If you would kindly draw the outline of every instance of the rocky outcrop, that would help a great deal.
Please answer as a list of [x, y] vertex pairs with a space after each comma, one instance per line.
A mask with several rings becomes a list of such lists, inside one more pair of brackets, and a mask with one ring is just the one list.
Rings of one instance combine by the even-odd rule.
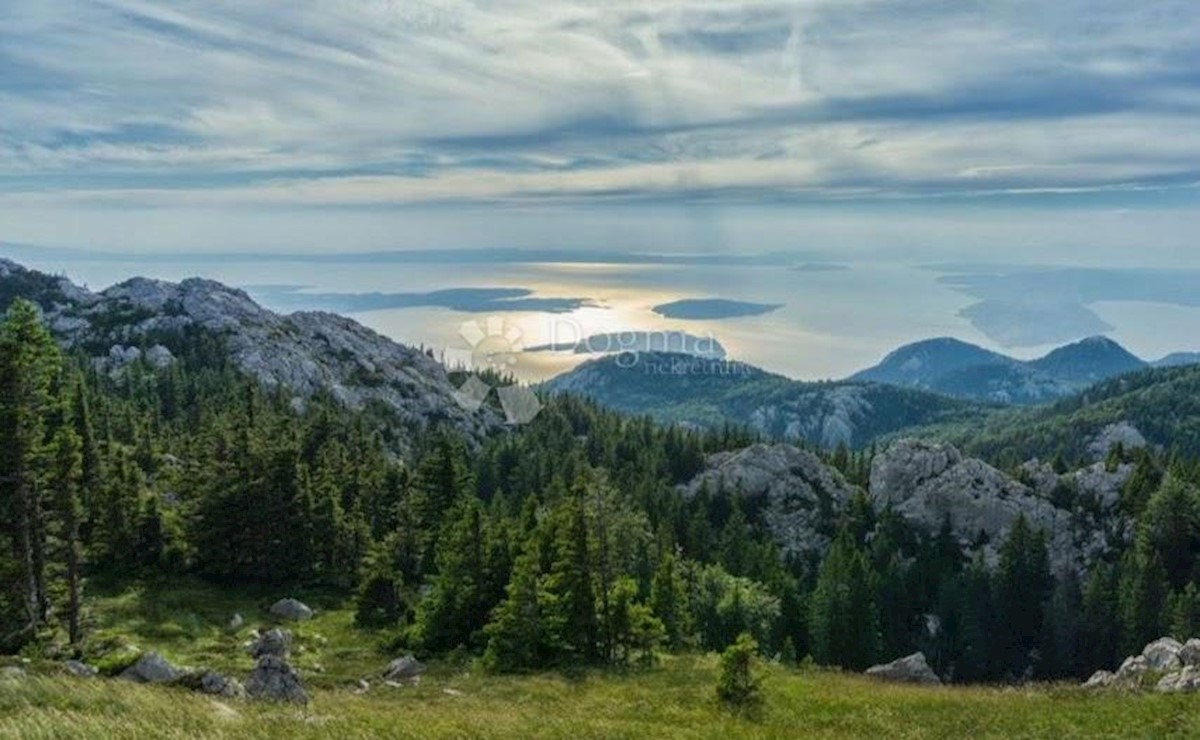
[[1125, 420], [1105, 426], [1088, 444], [1087, 451], [1092, 460], [1101, 461], [1105, 459], [1111, 448], [1120, 445], [1127, 450], [1142, 448], [1147, 445], [1147, 441], [1140, 431], [1133, 425]]
[[962, 457], [958, 450], [949, 445], [906, 439], [897, 442], [873, 461], [870, 482], [871, 496], [879, 510], [890, 506], [905, 519], [927, 531], [936, 531], [947, 518], [960, 545], [969, 550], [983, 539], [986, 553], [991, 556], [1017, 518], [1023, 514], [1033, 528], [1043, 530], [1049, 535], [1052, 558], [1058, 565], [1072, 557], [1069, 515], [1033, 493], [1030, 489], [980, 460]]
[[964, 457], [951, 445], [904, 438], [873, 459], [870, 481], [871, 494], [877, 509], [890, 507], [911, 523], [928, 532], [936, 531], [948, 518], [953, 534], [966, 552], [980, 547], [990, 561], [1015, 521], [1023, 515], [1032, 528], [1046, 532], [1052, 566], [1057, 571], [1067, 568], [1080, 570], [1095, 557], [1111, 549], [1110, 536], [1126, 536], [1123, 526], [1107, 527], [1055, 505], [1054, 490], [1059, 486], [1068, 485], [1074, 498], [1084, 486], [1094, 496], [1112, 499], [1120, 491], [1115, 482], [1128, 470], [1108, 477], [1086, 468], [1073, 476], [1058, 476], [1038, 462], [1027, 463], [1022, 475], [1038, 488], [1031, 488], [980, 460]]
[[405, 655], [390, 662], [383, 674], [383, 678], [387, 681], [406, 683], [418, 683], [426, 667], [418, 661], [411, 655]]
[[1187, 666], [1177, 671], [1163, 676], [1156, 685], [1156, 690], [1165, 693], [1194, 692], [1200, 690], [1200, 668], [1193, 666]]
[[120, 678], [140, 683], [160, 684], [169, 683], [178, 679], [183, 675], [183, 671], [170, 664], [167, 660], [157, 653], [153, 652], [148, 652], [141, 655], [136, 662], [121, 673]]
[[1146, 645], [1142, 653], [1150, 669], [1166, 672], [1177, 670], [1183, 666], [1180, 656], [1183, 645], [1173, 638], [1163, 637]]
[[298, 674], [286, 660], [277, 656], [267, 655], [259, 658], [245, 685], [246, 692], [252, 698], [269, 701], [307, 704], [308, 697]]
[[923, 653], [919, 652], [884, 664], [873, 666], [866, 670], [866, 675], [879, 679], [892, 682], [909, 683], [928, 685], [941, 685], [941, 680], [928, 664], [926, 658]]
[[1157, 691], [1168, 693], [1200, 690], [1200, 639], [1193, 638], [1182, 644], [1171, 637], [1164, 637], [1147, 644], [1139, 655], [1127, 657], [1115, 673], [1104, 670], [1097, 671], [1083, 684], [1086, 689], [1123, 689], [1130, 690], [1146, 688], [1153, 685]]
[[278, 601], [270, 608], [269, 613], [275, 618], [288, 621], [307, 621], [313, 617], [313, 610], [303, 603], [293, 598], [286, 598]]
[[823, 552], [829, 545], [828, 525], [843, 508], [855, 490], [838, 471], [824, 464], [815, 454], [787, 444], [756, 444], [741, 450], [714, 454], [708, 458], [705, 470], [680, 489], [690, 497], [705, 488], [714, 493], [721, 489], [749, 498], [765, 499], [764, 521], [784, 553]]
[[[29, 296], [42, 307], [48, 325], [63, 345], [90, 353], [99, 365], [114, 373], [141, 358], [154, 367], [166, 367], [176, 360], [169, 346], [189, 332], [203, 332], [221, 338], [233, 365], [270, 388], [283, 388], [292, 394], [298, 407], [315, 394], [327, 393], [352, 410], [372, 405], [390, 410], [398, 427], [415, 432], [434, 424], [447, 424], [474, 440], [501, 426], [501, 417], [488, 406], [470, 411], [455, 401], [455, 390], [443, 365], [422, 351], [396, 343], [347, 318], [330, 313], [302, 312], [284, 316], [261, 307], [244, 292], [210, 280], [195, 278], [174, 283], [137, 277], [96, 294], [69, 283], [4, 260], [0, 276], [16, 294]], [[397, 438], [400, 454], [409, 452], [408, 434]]]

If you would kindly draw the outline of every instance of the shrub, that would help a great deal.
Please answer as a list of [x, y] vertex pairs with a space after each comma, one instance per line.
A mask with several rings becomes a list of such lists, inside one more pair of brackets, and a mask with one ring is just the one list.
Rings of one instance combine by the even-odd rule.
[[755, 674], [753, 665], [758, 643], [747, 633], [743, 633], [723, 653], [720, 660], [720, 671], [717, 688], [718, 698], [726, 705], [736, 709], [743, 709], [751, 707], [762, 701], [760, 681]]

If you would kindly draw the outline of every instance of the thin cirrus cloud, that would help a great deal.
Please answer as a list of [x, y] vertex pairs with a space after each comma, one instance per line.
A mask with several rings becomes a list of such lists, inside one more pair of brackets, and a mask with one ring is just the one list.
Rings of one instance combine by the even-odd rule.
[[1195, 190], [1200, 174], [1200, 5], [1190, 1], [1063, 0], [1059, 2], [816, 0], [783, 3], [758, 0], [453, 1], [268, 2], [196, 0], [164, 4], [133, 0], [0, 1], [0, 207], [49, 209], [88, 206], [172, 207], [382, 206], [448, 202], [661, 201], [697, 197], [736, 202], [856, 200]]

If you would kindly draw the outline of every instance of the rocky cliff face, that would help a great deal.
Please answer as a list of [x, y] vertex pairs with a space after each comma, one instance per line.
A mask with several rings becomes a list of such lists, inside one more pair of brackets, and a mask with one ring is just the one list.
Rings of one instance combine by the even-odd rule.
[[706, 470], [681, 488], [685, 495], [694, 495], [704, 487], [715, 493], [722, 489], [749, 498], [761, 498], [765, 504], [763, 515], [766, 525], [785, 554], [823, 553], [830, 544], [830, 530], [837, 513], [842, 511], [855, 490], [838, 471], [826, 465], [813, 453], [785, 444], [758, 444], [738, 451], [719, 453], [709, 457]]
[[966, 552], [982, 549], [986, 558], [994, 561], [997, 550], [1016, 520], [1023, 515], [1032, 527], [1046, 532], [1053, 569], [1081, 569], [1130, 535], [1131, 525], [1116, 511], [1120, 487], [1131, 472], [1130, 465], [1109, 473], [1101, 464], [1059, 477], [1050, 467], [1034, 461], [1026, 465], [1027, 485], [976, 459], [964, 458], [954, 446], [909, 439], [898, 441], [873, 460], [869, 487], [876, 508], [891, 507], [911, 523], [926, 531], [936, 531], [948, 517], [953, 534]]
[[[978, 459], [966, 457], [950, 445], [907, 439], [898, 441], [875, 457], [870, 475], [870, 497], [877, 511], [890, 507], [916, 530], [933, 535], [948, 517], [951, 530], [966, 556], [981, 552], [989, 563], [996, 563], [999, 547], [1022, 514], [1032, 527], [1046, 532], [1052, 569], [1082, 571], [1102, 555], [1132, 538], [1133, 523], [1118, 510], [1120, 491], [1134, 466], [1124, 464], [1111, 471], [1102, 462], [1060, 476], [1048, 465], [1035, 460], [1023, 465], [1018, 480]], [[823, 555], [856, 488], [813, 453], [785, 444], [756, 444], [741, 450], [710, 455], [705, 470], [679, 489], [684, 495], [693, 496], [705, 488], [740, 496], [761, 512], [762, 521], [786, 555]]]
[[152, 365], [163, 367], [174, 361], [169, 346], [189, 331], [205, 332], [221, 339], [234, 366], [270, 388], [282, 388], [293, 394], [297, 406], [316, 393], [328, 393], [350, 409], [361, 409], [374, 404], [385, 410], [401, 425], [412, 429], [443, 422], [475, 439], [499, 425], [499, 416], [485, 407], [476, 412], [467, 411], [454, 400], [454, 388], [441, 364], [418, 350], [394, 342], [349, 319], [331, 313], [307, 312], [281, 316], [258, 305], [244, 292], [213, 281], [194, 278], [175, 283], [137, 277], [95, 294], [60, 278], [51, 278], [7, 261], [0, 261], [0, 283], [8, 286], [7, 296], [24, 295], [41, 305], [51, 329], [65, 346], [86, 350], [101, 365], [113, 371], [143, 355]]

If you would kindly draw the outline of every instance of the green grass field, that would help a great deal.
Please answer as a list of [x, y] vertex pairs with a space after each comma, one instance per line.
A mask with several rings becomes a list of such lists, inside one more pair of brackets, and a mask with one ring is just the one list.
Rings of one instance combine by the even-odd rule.
[[[418, 687], [393, 688], [377, 685], [364, 696], [352, 692], [356, 679], [376, 674], [388, 662], [379, 637], [354, 629], [347, 611], [313, 593], [303, 596], [323, 609], [315, 620], [300, 627], [298, 663], [312, 692], [312, 702], [305, 708], [213, 699], [179, 689], [140, 686], [118, 681], [40, 675], [0, 681], [0, 737], [56, 738], [503, 737], [873, 737], [1048, 737], [1059, 738], [1200, 737], [1200, 697], [1085, 692], [1073, 686], [1041, 686], [1026, 688], [924, 688], [887, 685], [836, 672], [763, 665], [765, 702], [759, 711], [746, 717], [728, 712], [715, 699], [716, 658], [694, 655], [667, 657], [654, 669], [626, 672], [604, 671], [512, 677], [480, 675], [467, 664], [435, 664]], [[193, 581], [156, 588], [151, 586], [105, 592], [96, 603], [94, 645], [128, 642], [160, 651], [181, 664], [212, 667], [243, 677], [251, 662], [239, 649], [245, 634], [229, 634], [224, 628], [233, 610], [247, 616], [245, 631], [264, 622], [262, 610], [274, 594], [243, 592], [230, 596]], [[32, 663], [34, 673], [51, 669]]]

